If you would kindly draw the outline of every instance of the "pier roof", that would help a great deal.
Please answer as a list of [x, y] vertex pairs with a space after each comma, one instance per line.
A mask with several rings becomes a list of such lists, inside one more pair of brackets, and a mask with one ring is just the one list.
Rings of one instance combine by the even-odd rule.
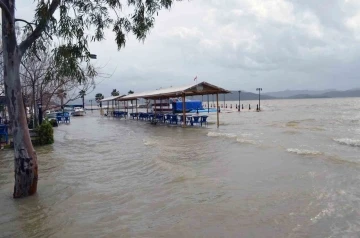
[[102, 102], [111, 101], [120, 99], [121, 98], [125, 96], [123, 95], [119, 96], [113, 96], [105, 98], [99, 101]]
[[226, 94], [231, 92], [224, 89], [206, 82], [202, 82], [185, 86], [177, 87], [173, 87], [162, 89], [162, 88], [157, 90], [138, 93], [131, 94], [120, 98], [114, 99], [113, 100], [123, 101], [134, 100], [139, 98], [150, 99], [168, 98], [173, 97], [179, 97], [184, 95], [187, 96], [203, 95], [212, 94]]

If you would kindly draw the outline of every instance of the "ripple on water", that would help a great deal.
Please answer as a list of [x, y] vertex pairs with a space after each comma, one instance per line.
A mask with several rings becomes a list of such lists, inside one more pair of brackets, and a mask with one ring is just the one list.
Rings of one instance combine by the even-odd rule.
[[286, 151], [290, 153], [299, 154], [297, 155], [312, 156], [322, 155], [325, 153], [318, 151], [304, 149], [290, 148], [289, 147]]
[[336, 139], [332, 139], [336, 142], [342, 145], [345, 145], [353, 147], [360, 147], [360, 141], [359, 139], [343, 138], [340, 138]]
[[252, 134], [248, 133], [244, 133], [239, 136], [233, 133], [212, 132], [210, 132], [206, 135], [209, 137], [216, 137], [228, 139], [235, 139], [235, 141], [241, 144], [246, 144], [250, 145], [250, 144], [254, 145], [258, 143], [254, 140], [247, 138], [250, 136], [252, 136]]

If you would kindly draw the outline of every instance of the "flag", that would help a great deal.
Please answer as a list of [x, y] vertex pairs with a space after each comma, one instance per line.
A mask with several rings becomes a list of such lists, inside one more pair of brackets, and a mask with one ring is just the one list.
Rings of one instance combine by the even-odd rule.
[[197, 75], [194, 79], [195, 82], [197, 79]]

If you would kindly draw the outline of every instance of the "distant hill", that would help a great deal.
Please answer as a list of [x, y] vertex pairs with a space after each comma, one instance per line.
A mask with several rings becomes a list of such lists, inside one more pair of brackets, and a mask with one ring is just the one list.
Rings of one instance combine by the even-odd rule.
[[339, 91], [333, 91], [322, 94], [323, 95], [327, 97], [333, 98], [346, 97], [360, 97], [360, 89], [351, 89], [353, 90]]
[[300, 95], [295, 95], [290, 97], [284, 98], [282, 99], [300, 99], [315, 98], [330, 98], [330, 97], [323, 94], [319, 95], [315, 95], [303, 94], [298, 94]]
[[301, 95], [307, 95], [306, 97], [308, 96], [319, 95], [333, 91], [337, 91], [334, 89], [329, 89], [327, 90], [289, 90], [274, 92], [264, 92], [264, 95], [266, 95], [277, 98], [289, 98], [298, 97]]
[[[241, 101], [246, 100], [257, 100], [259, 97], [259, 95], [255, 93], [248, 92], [242, 91], [240, 95], [241, 97]], [[238, 101], [239, 97], [239, 95], [238, 91], [231, 91], [231, 93], [225, 95], [225, 100], [228, 101]], [[276, 99], [277, 98], [266, 95], [261, 94], [261, 100], [274, 99]], [[195, 96], [191, 98], [194, 100], [201, 100], [202, 98], [202, 96]], [[219, 94], [219, 101], [221, 101], [221, 103], [224, 99], [224, 95], [223, 94]], [[207, 96], [205, 95], [204, 94], [203, 101], [205, 101], [207, 100]], [[213, 96], [211, 94], [209, 98], [211, 102], [213, 100]]]
[[320, 94], [312, 94], [314, 95], [306, 94], [302, 94], [294, 95], [283, 99], [297, 99], [316, 98], [337, 98], [356, 97], [360, 97], [360, 89], [351, 89], [353, 90], [339, 91], [335, 91], [337, 90], [327, 92]]
[[[275, 92], [266, 93], [264, 92], [261, 93], [261, 100], [282, 99], [299, 99], [322, 98], [332, 98], [355, 97], [360, 97], [360, 87], [359, 89], [355, 89], [343, 91], [331, 90], [321, 90], [317, 91], [311, 90], [290, 90]], [[241, 94], [241, 101], [248, 100], [258, 100], [258, 94], [250, 92], [242, 91]], [[239, 97], [238, 91], [231, 91], [231, 93], [225, 95], [225, 101], [238, 101]], [[196, 96], [190, 97], [190, 99], [197, 100], [202, 100], [205, 102], [207, 99], [207, 95], [202, 96]], [[81, 98], [76, 100], [69, 103], [70, 104], [82, 104]], [[224, 102], [224, 95], [220, 93], [219, 98], [219, 102]], [[213, 95], [209, 95], [209, 100], [214, 101], [216, 96]], [[85, 104], [90, 106], [89, 98], [85, 98]], [[97, 105], [95, 101], [93, 101], [93, 105]]]

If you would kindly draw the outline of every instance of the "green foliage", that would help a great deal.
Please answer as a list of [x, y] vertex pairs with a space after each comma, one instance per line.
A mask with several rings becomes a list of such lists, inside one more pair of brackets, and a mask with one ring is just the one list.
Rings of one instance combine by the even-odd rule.
[[49, 120], [49, 121], [53, 128], [54, 127], [58, 127], [58, 123], [57, 120], [51, 119], [53, 120]]
[[97, 93], [95, 96], [95, 100], [98, 101], [102, 100], [103, 98], [104, 100], [104, 97], [102, 93]]
[[[47, 42], [53, 41], [53, 37], [58, 38], [61, 43], [53, 48], [53, 54], [55, 63], [54, 70], [48, 74], [48, 78], [72, 77], [80, 82], [87, 80], [87, 78], [93, 78], [97, 75], [96, 71], [90, 63], [90, 54], [89, 43], [104, 40], [105, 38], [104, 30], [111, 29], [115, 34], [115, 40], [119, 50], [126, 45], [126, 35], [130, 33], [134, 34], [138, 40], [144, 40], [151, 29], [154, 25], [155, 20], [154, 16], [162, 9], [170, 9], [173, 3], [180, 0], [89, 0], [36, 0], [37, 4], [33, 21], [26, 25], [25, 30], [28, 37], [20, 44], [20, 48], [24, 51], [28, 50], [36, 55], [36, 52], [44, 48]], [[86, 71], [79, 66], [86, 62]], [[115, 17], [111, 17], [109, 13], [115, 13]], [[55, 12], [59, 14], [55, 17]], [[123, 13], [128, 11], [130, 14]]]
[[111, 91], [111, 96], [119, 96], [120, 95], [119, 91], [118, 91], [115, 89], [113, 89], [112, 93]]
[[44, 145], [53, 144], [54, 142], [53, 127], [51, 123], [47, 120], [44, 120], [41, 125], [38, 126], [35, 131], [37, 132], [37, 137], [36, 144], [39, 145]]
[[130, 90], [129, 90], [128, 94], [134, 94], [134, 91]]
[[81, 90], [79, 93], [80, 97], [83, 98], [85, 97], [86, 93], [84, 90]]

